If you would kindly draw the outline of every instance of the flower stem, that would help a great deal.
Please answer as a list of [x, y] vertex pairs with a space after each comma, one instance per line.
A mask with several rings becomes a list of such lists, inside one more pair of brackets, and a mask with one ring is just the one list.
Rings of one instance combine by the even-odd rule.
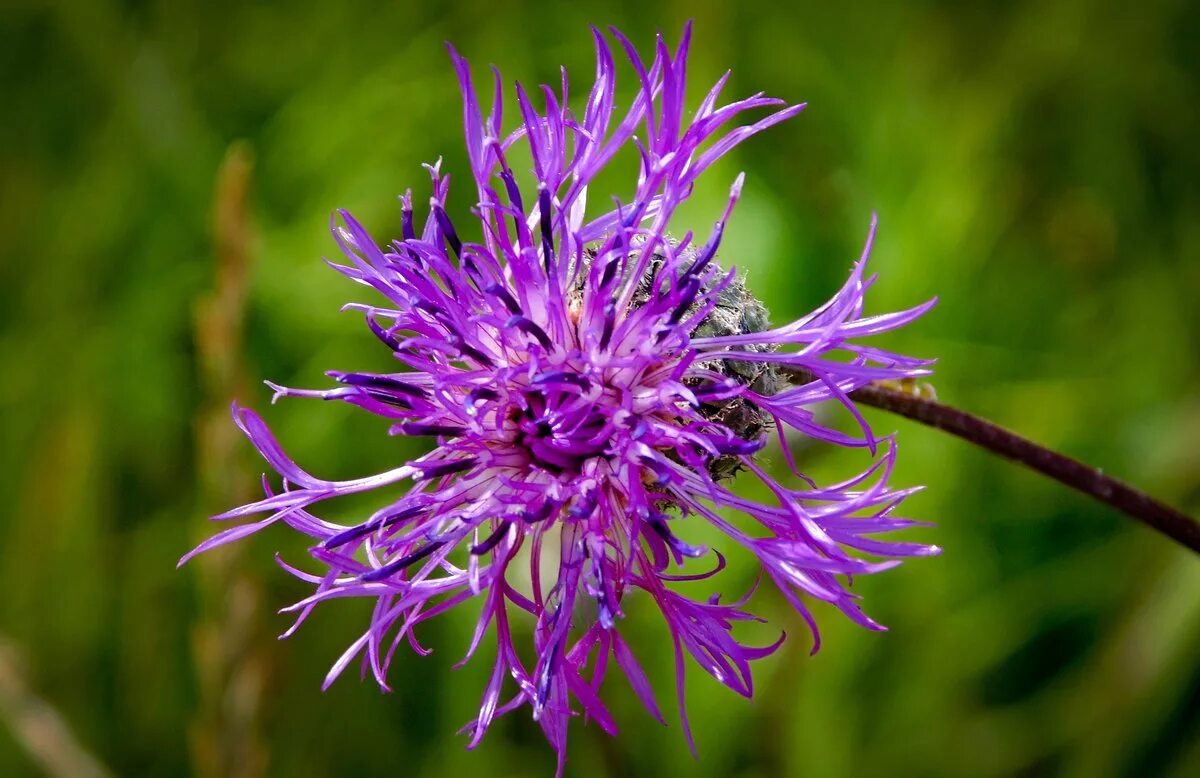
[[[1200, 522], [1138, 489], [1077, 460], [1044, 447], [998, 425], [966, 412], [911, 393], [875, 384], [856, 390], [849, 395], [855, 402], [885, 410], [944, 431], [968, 441], [992, 453], [1011, 459], [1078, 491], [1085, 493], [1165, 535], [1195, 552], [1200, 553]], [[806, 383], [817, 379], [803, 368], [790, 368], [788, 372], [794, 381]]]

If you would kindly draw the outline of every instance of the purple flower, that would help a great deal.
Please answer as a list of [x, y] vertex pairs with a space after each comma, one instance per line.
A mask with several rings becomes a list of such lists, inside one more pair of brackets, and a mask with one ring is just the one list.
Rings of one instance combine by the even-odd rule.
[[[390, 421], [392, 434], [426, 436], [437, 442], [430, 453], [381, 474], [334, 482], [310, 475], [287, 456], [257, 413], [234, 406], [236, 422], [283, 480], [283, 489], [214, 518], [266, 517], [216, 534], [183, 559], [282, 522], [314, 539], [315, 574], [280, 564], [316, 590], [287, 610], [299, 614], [293, 632], [317, 604], [337, 598], [366, 597], [376, 602], [370, 624], [329, 671], [326, 686], [357, 658], [385, 690], [387, 669], [400, 642], [426, 654], [415, 634], [418, 624], [472, 598], [484, 602], [467, 660], [493, 629], [498, 645], [477, 718], [465, 728], [476, 746], [496, 717], [528, 703], [563, 766], [569, 718], [580, 711], [612, 734], [617, 727], [598, 694], [602, 677], [615, 664], [654, 718], [662, 719], [649, 683], [618, 627], [625, 603], [640, 599], [660, 608], [673, 640], [682, 724], [685, 653], [716, 679], [747, 698], [754, 692], [750, 665], [780, 645], [747, 646], [734, 636], [734, 624], [755, 618], [741, 601], [693, 600], [672, 590], [673, 581], [705, 579], [725, 566], [719, 551], [714, 564], [689, 562], [711, 552], [685, 540], [702, 521], [750, 552], [818, 638], [806, 600], [826, 600], [865, 628], [878, 629], [848, 589], [850, 577], [891, 568], [903, 557], [936, 553], [936, 547], [878, 540], [873, 536], [917, 523], [891, 514], [910, 490], [888, 487], [896, 445], [874, 437], [847, 394], [872, 381], [926, 375], [928, 363], [859, 344], [860, 339], [902, 326], [923, 314], [932, 303], [897, 313], [863, 317], [867, 247], [844, 286], [821, 308], [787, 326], [768, 328], [764, 309], [716, 258], [724, 227], [743, 186], [738, 176], [724, 212], [706, 239], [669, 233], [673, 215], [706, 169], [740, 142], [802, 110], [761, 94], [720, 105], [724, 76], [689, 115], [684, 105], [690, 27], [673, 54], [660, 37], [648, 66], [623, 35], [612, 29], [637, 78], [637, 95], [623, 113], [616, 105], [614, 59], [604, 36], [594, 30], [598, 66], [582, 114], [569, 109], [565, 72], [560, 91], [541, 87], [542, 113], [518, 83], [516, 129], [505, 132], [499, 72], [492, 109], [483, 113], [465, 60], [450, 50], [463, 94], [466, 141], [478, 200], [469, 220], [452, 220], [445, 207], [450, 179], [434, 164], [428, 216], [418, 231], [410, 192], [403, 197], [401, 239], [381, 248], [351, 215], [342, 211], [332, 231], [348, 263], [335, 269], [378, 293], [382, 303], [351, 305], [404, 368], [388, 374], [331, 372], [337, 388], [304, 390], [273, 386], [277, 395], [346, 401]], [[805, 436], [871, 452], [871, 464], [862, 475], [821, 488], [795, 469], [787, 429]], [[383, 488], [393, 501], [350, 528], [323, 520], [309, 510], [326, 499]], [[606, 201], [589, 188], [617, 153], [632, 149], [641, 160], [631, 199]], [[753, 460], [773, 431], [801, 487], [779, 483]], [[860, 433], [848, 434], [823, 425], [811, 408], [832, 399], [858, 419]], [[765, 484], [773, 499], [762, 504], [737, 495], [726, 484], [737, 470]], [[512, 160], [528, 151], [534, 184], [517, 183], [530, 170]], [[752, 123], [738, 124], [747, 112], [768, 110]]]

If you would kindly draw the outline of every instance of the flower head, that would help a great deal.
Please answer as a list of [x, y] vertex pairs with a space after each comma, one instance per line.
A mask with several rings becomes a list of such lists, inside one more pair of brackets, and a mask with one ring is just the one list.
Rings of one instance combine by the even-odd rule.
[[[860, 339], [907, 324], [929, 307], [864, 318], [866, 250], [830, 302], [800, 320], [774, 329], [735, 271], [717, 261], [723, 230], [743, 185], [735, 180], [724, 212], [706, 238], [671, 233], [672, 217], [706, 169], [741, 141], [798, 113], [803, 107], [760, 95], [721, 105], [722, 77], [690, 115], [684, 105], [690, 28], [674, 53], [660, 38], [648, 66], [619, 31], [610, 32], [628, 57], [639, 88], [628, 109], [617, 110], [614, 59], [605, 37], [595, 30], [596, 75], [581, 114], [569, 108], [566, 75], [559, 90], [541, 87], [542, 111], [518, 83], [516, 128], [506, 132], [499, 72], [491, 111], [481, 108], [466, 61], [450, 50], [463, 95], [466, 143], [478, 199], [468, 221], [446, 211], [449, 178], [434, 164], [428, 214], [418, 230], [411, 192], [402, 198], [401, 238], [383, 248], [345, 211], [332, 229], [347, 262], [334, 268], [377, 292], [382, 302], [352, 306], [403, 368], [391, 373], [332, 372], [338, 387], [314, 391], [276, 387], [276, 394], [344, 401], [387, 419], [393, 434], [425, 436], [436, 442], [430, 453], [376, 475], [336, 482], [311, 475], [287, 457], [258, 414], [235, 406], [235, 420], [283, 481], [283, 489], [215, 518], [266, 517], [219, 532], [184, 558], [281, 522], [313, 538], [314, 574], [280, 563], [316, 591], [292, 607], [300, 624], [315, 605], [338, 597], [366, 597], [376, 602], [370, 624], [332, 667], [327, 685], [358, 657], [385, 689], [388, 664], [401, 641], [424, 653], [415, 635], [419, 623], [472, 598], [484, 603], [467, 659], [490, 629], [497, 635], [494, 669], [475, 720], [466, 727], [475, 746], [497, 716], [527, 704], [563, 763], [569, 717], [581, 711], [611, 733], [617, 728], [596, 691], [607, 667], [619, 667], [651, 714], [662, 720], [649, 683], [619, 629], [623, 606], [639, 591], [660, 609], [673, 639], [682, 719], [684, 653], [728, 688], [749, 697], [753, 690], [750, 664], [780, 645], [748, 646], [734, 637], [734, 624], [753, 618], [742, 601], [693, 600], [671, 589], [675, 581], [707, 578], [725, 565], [690, 561], [711, 552], [688, 542], [689, 525], [706, 521], [750, 554], [818, 636], [805, 599], [826, 600], [862, 626], [879, 630], [847, 588], [848, 577], [892, 568], [901, 557], [937, 552], [933, 546], [877, 540], [874, 535], [914, 524], [891, 513], [908, 492], [888, 486], [896, 446], [874, 435], [846, 395], [871, 381], [924, 375], [928, 363], [859, 344]], [[824, 488], [797, 472], [786, 431], [871, 452], [865, 473]], [[310, 511], [323, 500], [380, 489], [391, 501], [353, 527], [327, 522]], [[589, 188], [618, 152], [633, 147], [641, 160], [631, 199], [605, 201]], [[754, 461], [773, 430], [800, 487], [780, 483]], [[830, 399], [843, 404], [860, 423], [861, 434], [847, 434], [821, 424], [811, 408]], [[727, 481], [738, 470], [766, 485], [773, 499], [761, 504], [731, 492]], [[513, 158], [528, 152], [535, 185], [520, 186]], [[751, 124], [740, 117], [767, 110]], [[807, 379], [788, 383], [798, 367]]]

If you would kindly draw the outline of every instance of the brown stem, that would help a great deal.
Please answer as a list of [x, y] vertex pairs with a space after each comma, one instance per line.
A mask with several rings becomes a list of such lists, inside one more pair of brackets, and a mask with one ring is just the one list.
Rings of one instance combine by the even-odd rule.
[[[266, 774], [269, 754], [262, 724], [263, 708], [270, 696], [271, 652], [277, 643], [262, 632], [262, 587], [246, 566], [237, 562], [242, 551], [231, 547], [202, 560], [197, 569], [201, 614], [193, 634], [198, 700], [189, 736], [193, 757], [193, 772], [202, 778], [256, 778]], [[250, 200], [254, 158], [248, 145], [237, 141], [229, 148], [218, 173], [214, 195], [213, 226], [215, 284], [213, 290], [199, 298], [195, 311], [195, 340], [203, 402], [195, 423], [202, 514], [250, 499], [256, 485], [245, 476], [247, 469], [227, 466], [242, 450], [243, 442], [229, 423], [229, 402], [245, 392], [246, 376], [242, 338], [249, 273], [254, 256]]]
[[[882, 409], [958, 436], [990, 452], [1011, 459], [1113, 507], [1200, 554], [1200, 523], [1178, 510], [1129, 485], [1077, 460], [1046, 448], [989, 421], [930, 399], [878, 385], [870, 385], [851, 392], [849, 396], [858, 403]], [[793, 381], [807, 383], [817, 379], [803, 368], [787, 368]]]

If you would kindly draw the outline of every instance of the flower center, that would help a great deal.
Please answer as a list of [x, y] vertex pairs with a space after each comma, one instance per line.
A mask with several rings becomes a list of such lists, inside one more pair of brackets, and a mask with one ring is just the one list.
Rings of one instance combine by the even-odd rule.
[[507, 412], [507, 425], [511, 431], [513, 444], [528, 455], [530, 463], [555, 475], [571, 475], [579, 473], [588, 459], [605, 456], [610, 436], [611, 424], [610, 415], [597, 403], [588, 402], [584, 397], [554, 389], [544, 390], [531, 389], [522, 393], [522, 402], [511, 405]]

